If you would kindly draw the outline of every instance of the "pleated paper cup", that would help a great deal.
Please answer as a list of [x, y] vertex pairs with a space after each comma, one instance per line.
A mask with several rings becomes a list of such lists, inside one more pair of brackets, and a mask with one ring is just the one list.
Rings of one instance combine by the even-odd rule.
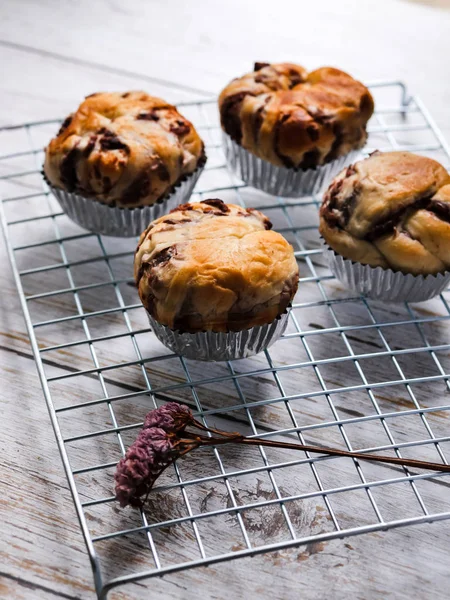
[[147, 228], [150, 222], [166, 214], [179, 205], [188, 201], [201, 174], [204, 163], [191, 174], [187, 176], [175, 186], [164, 198], [150, 206], [130, 208], [124, 208], [107, 205], [92, 198], [88, 198], [53, 186], [44, 176], [51, 191], [58, 201], [63, 211], [76, 223], [83, 228], [95, 233], [108, 236], [125, 237], [137, 237]]
[[361, 150], [356, 150], [325, 165], [305, 170], [295, 169], [290, 169], [273, 165], [267, 161], [258, 157], [235, 142], [226, 133], [222, 132], [223, 146], [228, 166], [233, 172], [248, 185], [272, 195], [296, 198], [304, 196], [309, 196], [320, 193], [343, 168], [361, 158]]
[[269, 324], [253, 327], [242, 331], [221, 333], [209, 331], [194, 333], [179, 332], [159, 323], [147, 312], [150, 325], [158, 339], [167, 347], [174, 352], [187, 358], [205, 361], [222, 361], [246, 358], [263, 351], [279, 339], [285, 331], [288, 321], [288, 310]]
[[439, 273], [435, 275], [421, 275], [405, 274], [399, 271], [366, 265], [346, 259], [327, 246], [326, 255], [330, 269], [337, 278], [350, 289], [358, 293], [363, 294], [370, 298], [394, 303], [405, 302], [420, 302], [428, 300], [442, 293], [450, 283], [450, 272]]

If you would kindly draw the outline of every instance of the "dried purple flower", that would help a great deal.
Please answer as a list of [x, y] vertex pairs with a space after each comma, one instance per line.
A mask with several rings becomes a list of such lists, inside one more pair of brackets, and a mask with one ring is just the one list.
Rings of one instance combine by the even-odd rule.
[[[136, 440], [119, 462], [114, 476], [116, 498], [122, 507], [130, 506], [141, 507], [159, 475], [180, 456], [201, 445], [222, 444], [244, 436], [240, 434], [224, 432], [208, 428], [194, 418], [189, 407], [174, 402], [170, 402], [149, 412], [145, 418], [144, 425]], [[189, 425], [197, 429], [211, 433], [217, 434], [221, 437], [206, 437], [197, 433], [185, 431]]]
[[175, 402], [170, 402], [154, 410], [150, 411], [147, 415], [144, 422], [144, 428], [153, 427], [158, 427], [169, 433], [174, 432], [180, 432], [184, 430], [188, 424], [193, 422], [193, 418], [192, 413], [188, 406], [179, 404]]
[[[189, 408], [174, 402], [171, 402], [151, 412], [146, 416], [144, 426], [133, 445], [128, 449], [124, 458], [118, 463], [114, 477], [116, 497], [122, 507], [128, 506], [141, 507], [160, 474], [179, 457], [200, 446], [236, 443], [302, 450], [333, 456], [344, 456], [364, 460], [421, 468], [432, 469], [443, 472], [450, 472], [450, 465], [417, 460], [336, 449], [274, 440], [258, 437], [248, 437], [236, 432], [228, 432], [210, 428], [195, 420]], [[185, 430], [188, 425], [202, 432], [207, 432], [210, 436]]]
[[122, 507], [131, 506], [140, 507], [162, 471], [180, 456], [202, 443], [199, 436], [188, 434], [185, 439], [180, 437], [189, 424], [201, 427], [194, 419], [189, 407], [174, 402], [170, 402], [148, 413], [145, 419], [143, 428], [139, 434], [137, 439], [127, 451], [125, 456], [118, 463], [114, 477], [116, 498]]
[[168, 433], [161, 428], [149, 427], [141, 430], [137, 439], [127, 451], [125, 457], [121, 459], [117, 466], [114, 478], [116, 497], [122, 507], [129, 505], [137, 507], [142, 506], [142, 497], [146, 497], [156, 480], [164, 469], [172, 463], [179, 453], [170, 438]]

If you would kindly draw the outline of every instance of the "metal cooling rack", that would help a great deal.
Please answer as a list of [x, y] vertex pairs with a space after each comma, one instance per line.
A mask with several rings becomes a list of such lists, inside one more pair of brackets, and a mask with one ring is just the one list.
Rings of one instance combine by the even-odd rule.
[[[217, 197], [262, 209], [294, 245], [302, 276], [286, 334], [271, 350], [254, 358], [222, 364], [200, 364], [169, 353], [152, 337], [130, 276], [135, 241], [103, 238], [77, 228], [59, 209], [40, 176], [44, 145], [60, 121], [42, 121], [1, 129], [1, 145], [9, 151], [0, 156], [0, 177], [3, 189], [1, 216], [3, 231], [43, 391], [92, 566], [99, 599], [117, 585], [205, 565], [336, 538], [450, 518], [450, 510], [445, 475], [358, 462], [354, 460], [264, 449], [216, 449], [186, 458], [161, 480], [144, 511], [118, 510], [112, 496], [114, 467], [136, 434], [147, 409], [172, 398], [188, 403], [208, 424], [259, 435], [445, 462], [450, 431], [447, 427], [450, 353], [448, 341], [450, 310], [447, 293], [427, 304], [386, 306], [349, 293], [326, 270], [317, 233], [317, 211], [320, 197], [286, 200], [267, 196], [244, 186], [227, 171], [220, 147], [220, 132], [214, 102], [183, 104], [183, 112], [192, 119], [205, 139], [209, 161], [193, 198]], [[378, 108], [370, 123], [369, 150], [408, 149], [434, 157], [449, 166], [449, 147], [420, 100], [409, 95], [401, 82], [372, 84]], [[263, 522], [277, 517], [279, 526], [276, 532], [266, 530]], [[321, 509], [306, 525], [305, 513]]]

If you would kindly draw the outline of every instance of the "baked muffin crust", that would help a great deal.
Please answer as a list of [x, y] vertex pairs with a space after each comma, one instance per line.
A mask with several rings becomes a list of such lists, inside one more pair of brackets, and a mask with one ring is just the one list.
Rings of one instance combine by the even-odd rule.
[[110, 205], [129, 208], [153, 204], [164, 197], [181, 180], [189, 175], [205, 161], [203, 143], [192, 124], [179, 113], [175, 107], [160, 99], [139, 91], [120, 93], [99, 93], [88, 96], [75, 113], [67, 117], [57, 135], [46, 148], [44, 171], [46, 177], [53, 186], [88, 197]]
[[237, 331], [271, 322], [286, 310], [296, 292], [298, 283], [298, 268], [292, 248], [282, 235], [271, 230], [271, 222], [259, 211], [244, 208], [215, 199], [182, 205], [169, 214], [154, 221], [141, 236], [135, 255], [135, 278], [142, 304], [157, 321], [173, 329], [192, 333], [200, 331]]
[[344, 72], [330, 67], [324, 67], [308, 73], [302, 66], [288, 63], [272, 64], [255, 62], [255, 70], [234, 80], [224, 88], [219, 98], [219, 105], [222, 128], [233, 140], [257, 156], [277, 166], [299, 169], [307, 169], [322, 165], [363, 146], [367, 139], [366, 125], [373, 112], [374, 106], [372, 96], [366, 87]]
[[370, 157], [343, 170], [334, 180], [325, 193], [320, 213], [320, 232], [330, 247], [345, 258], [362, 263], [414, 274], [433, 274], [447, 270], [450, 266], [450, 177], [446, 169], [435, 160], [406, 152], [375, 152]]

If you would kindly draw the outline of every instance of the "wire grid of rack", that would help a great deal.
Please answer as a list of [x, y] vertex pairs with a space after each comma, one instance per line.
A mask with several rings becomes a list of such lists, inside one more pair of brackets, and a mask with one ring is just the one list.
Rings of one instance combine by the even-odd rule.
[[[450, 311], [447, 293], [423, 305], [385, 306], [344, 290], [325, 268], [317, 227], [318, 198], [276, 199], [246, 187], [227, 170], [220, 145], [220, 130], [214, 102], [184, 103], [182, 111], [193, 121], [205, 139], [209, 160], [193, 198], [217, 197], [263, 210], [294, 246], [302, 275], [285, 336], [272, 348], [257, 357], [226, 363], [204, 364], [173, 355], [154, 339], [132, 283], [132, 259], [135, 241], [100, 237], [76, 227], [59, 209], [40, 176], [44, 144], [56, 130], [59, 120], [32, 123], [1, 129], [0, 142], [9, 152], [0, 156], [2, 189], [1, 220], [12, 268], [47, 405], [93, 570], [97, 596], [102, 599], [117, 585], [208, 564], [373, 531], [450, 518], [450, 506], [443, 474], [413, 472], [409, 469], [347, 459], [263, 449], [209, 449], [180, 461], [162, 478], [142, 511], [118, 510], [112, 494], [114, 467], [139, 429], [147, 409], [173, 399], [189, 404], [206, 424], [262, 436], [446, 462], [446, 448], [450, 439], [448, 426], [450, 346], [448, 342]], [[367, 153], [374, 149], [407, 149], [435, 157], [449, 167], [449, 149], [424, 105], [399, 82], [372, 84], [378, 107], [370, 123]], [[119, 565], [110, 561], [111, 554], [123, 556]]]

